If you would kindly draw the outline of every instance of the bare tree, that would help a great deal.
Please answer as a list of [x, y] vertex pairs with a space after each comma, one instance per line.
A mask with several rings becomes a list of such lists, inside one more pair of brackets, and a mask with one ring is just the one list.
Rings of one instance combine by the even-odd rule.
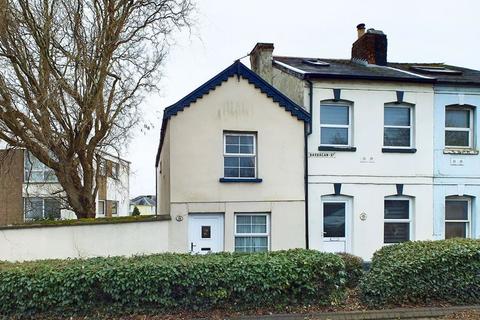
[[159, 71], [175, 31], [190, 26], [193, 7], [191, 0], [0, 0], [0, 139], [14, 147], [25, 148], [46, 165], [53, 169], [66, 193], [69, 204], [79, 218], [95, 216], [95, 201], [98, 185], [98, 151], [115, 149], [124, 144], [129, 131], [139, 120], [138, 107], [145, 93], [154, 88], [160, 76]]

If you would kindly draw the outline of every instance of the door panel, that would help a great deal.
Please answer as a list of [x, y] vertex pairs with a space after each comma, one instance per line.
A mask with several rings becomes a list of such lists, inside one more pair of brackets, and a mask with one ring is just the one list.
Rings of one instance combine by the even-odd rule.
[[219, 252], [224, 250], [224, 219], [223, 214], [189, 214], [189, 244], [188, 251], [192, 253], [201, 254], [205, 254], [213, 252]]
[[323, 251], [332, 252], [348, 252], [348, 243], [350, 235], [349, 232], [349, 208], [348, 201], [344, 200], [337, 200], [334, 199], [330, 200], [323, 200]]

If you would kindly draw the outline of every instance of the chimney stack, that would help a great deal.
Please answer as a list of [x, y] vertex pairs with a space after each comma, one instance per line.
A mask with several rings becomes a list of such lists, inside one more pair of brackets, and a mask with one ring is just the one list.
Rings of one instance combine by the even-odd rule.
[[358, 38], [356, 39], [360, 39], [365, 33], [365, 24], [363, 23], [357, 25], [357, 30]]
[[387, 66], [387, 37], [382, 31], [373, 29], [369, 29], [365, 32], [365, 24], [360, 24], [357, 26], [358, 38], [353, 44], [352, 47], [352, 52], [351, 56], [352, 60], [362, 60], [366, 61], [370, 64], [374, 64], [382, 66]]
[[250, 57], [251, 69], [269, 83], [272, 84], [273, 68], [272, 64], [273, 58], [273, 53], [274, 47], [273, 43], [257, 43], [253, 49], [250, 53]]

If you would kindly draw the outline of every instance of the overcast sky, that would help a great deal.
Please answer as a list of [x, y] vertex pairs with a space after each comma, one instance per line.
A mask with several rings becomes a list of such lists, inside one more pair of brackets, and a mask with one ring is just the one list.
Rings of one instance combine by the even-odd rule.
[[[130, 143], [125, 158], [131, 161], [130, 196], [155, 193], [155, 172], [154, 163], [158, 145], [163, 109], [182, 98], [239, 58], [248, 54], [257, 42], [273, 42], [275, 46], [274, 55], [328, 58], [350, 58], [351, 44], [356, 40], [356, 24], [365, 23], [367, 28], [383, 30], [388, 39], [388, 62], [442, 62], [480, 70], [480, 1], [410, 0], [395, 1], [379, 0], [362, 1], [342, 0], [331, 1], [307, 0], [199, 0], [197, 4], [197, 23], [191, 34], [184, 33], [177, 36], [177, 42], [171, 50], [163, 69], [163, 78], [160, 84], [161, 91], [148, 97], [143, 106], [145, 119], [152, 123], [153, 129], [143, 131], [137, 130], [135, 137]], [[241, 60], [248, 65], [248, 58]]]

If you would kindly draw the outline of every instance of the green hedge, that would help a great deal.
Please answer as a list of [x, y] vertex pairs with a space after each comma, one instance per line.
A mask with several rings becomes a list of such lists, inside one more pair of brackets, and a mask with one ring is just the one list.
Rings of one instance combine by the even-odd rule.
[[363, 259], [357, 256], [347, 253], [337, 253], [343, 260], [345, 264], [346, 274], [346, 286], [349, 288], [353, 288], [357, 287], [361, 278], [364, 274], [364, 263]]
[[480, 240], [452, 239], [450, 240], [409, 242], [382, 248], [374, 254], [370, 271], [362, 280], [360, 286], [363, 302], [371, 306], [380, 306], [388, 304], [417, 303], [427, 303], [433, 301], [440, 301], [460, 304], [473, 303], [480, 303]]
[[96, 310], [106, 310], [110, 312], [129, 312], [155, 310], [157, 312], [219, 308], [239, 309], [285, 305], [328, 304], [341, 297], [344, 293], [345, 273], [344, 264], [340, 258], [334, 254], [330, 254], [304, 250], [291, 250], [269, 253], [243, 254], [234, 254], [226, 253], [197, 256], [182, 254], [166, 254], [128, 258], [100, 258], [81, 260], [62, 260], [0, 265], [0, 314], [29, 314], [41, 312], [60, 313], [81, 313]]

